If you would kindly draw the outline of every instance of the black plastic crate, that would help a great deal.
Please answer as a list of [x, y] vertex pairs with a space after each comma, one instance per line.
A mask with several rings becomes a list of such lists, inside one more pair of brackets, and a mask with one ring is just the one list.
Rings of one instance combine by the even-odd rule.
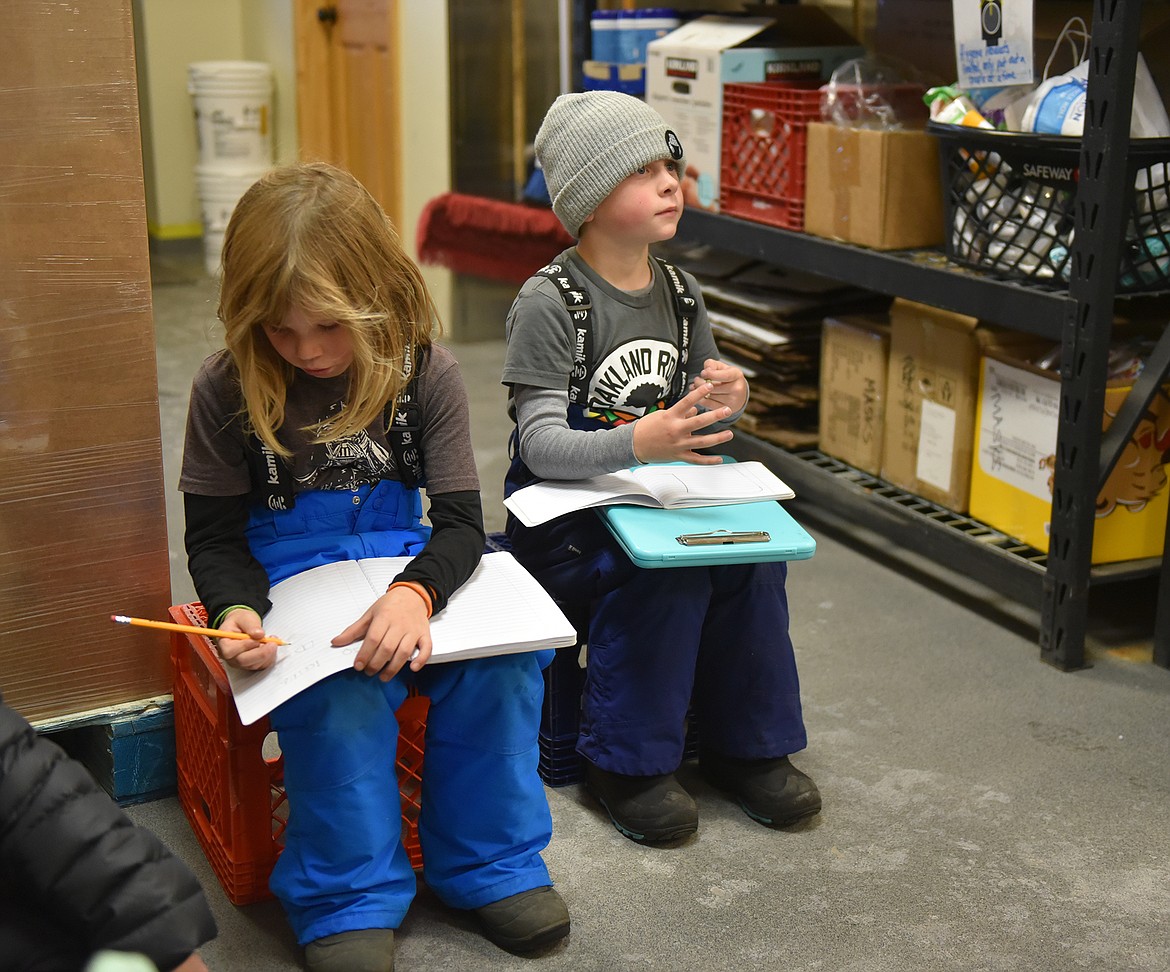
[[[1020, 279], [1064, 290], [1072, 274], [1071, 250], [1081, 159], [1079, 138], [1015, 133], [931, 123], [927, 128], [939, 138], [946, 225], [945, 249], [950, 260], [1010, 279]], [[1131, 141], [1127, 157], [1127, 218], [1116, 287], [1118, 293], [1145, 293], [1170, 290], [1170, 138]]]
[[541, 733], [552, 738], [557, 738], [571, 734], [575, 737], [578, 730], [581, 695], [585, 679], [585, 672], [579, 663], [580, 644], [565, 648], [557, 649], [552, 663], [544, 670], [545, 694], [542, 706]]

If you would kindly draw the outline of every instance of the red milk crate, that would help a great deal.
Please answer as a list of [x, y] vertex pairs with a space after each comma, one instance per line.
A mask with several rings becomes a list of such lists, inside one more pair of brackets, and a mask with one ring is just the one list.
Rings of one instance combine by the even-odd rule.
[[[238, 906], [269, 898], [268, 879], [281, 849], [287, 817], [287, 802], [283, 785], [283, 761], [279, 752], [264, 753], [271, 730], [267, 717], [245, 727], [240, 723], [226, 674], [206, 636], [176, 633], [171, 638], [178, 792], [182, 808], [229, 900]], [[418, 827], [428, 697], [411, 695], [396, 713], [400, 728], [396, 762], [403, 814], [403, 844], [414, 869], [422, 866]], [[171, 606], [169, 613], [176, 623], [207, 627], [207, 615], [201, 603]]]
[[762, 82], [724, 85], [720, 186], [720, 212], [792, 230], [804, 230], [804, 216], [807, 123], [821, 119], [821, 91], [819, 82]]

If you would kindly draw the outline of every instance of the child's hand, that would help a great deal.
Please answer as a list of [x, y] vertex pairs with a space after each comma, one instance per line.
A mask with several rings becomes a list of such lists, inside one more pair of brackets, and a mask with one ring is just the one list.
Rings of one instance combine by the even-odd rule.
[[419, 671], [429, 659], [432, 645], [426, 604], [417, 592], [405, 587], [395, 587], [381, 597], [353, 624], [333, 639], [332, 644], [337, 647], [348, 645], [361, 638], [362, 644], [354, 663], [355, 669], [389, 682], [408, 661], [412, 671]]
[[731, 415], [731, 409], [721, 406], [700, 414], [698, 405], [713, 393], [715, 386], [707, 381], [698, 385], [671, 407], [650, 413], [638, 419], [634, 424], [634, 455], [642, 462], [684, 461], [696, 464], [718, 464], [722, 461], [720, 456], [701, 455], [693, 450], [713, 447], [729, 441], [734, 434], [729, 430], [699, 435], [695, 433]]
[[244, 608], [237, 608], [226, 615], [218, 626], [223, 630], [241, 632], [250, 635], [250, 641], [225, 638], [217, 639], [218, 654], [225, 665], [247, 670], [262, 670], [271, 667], [276, 660], [278, 645], [260, 642], [266, 635], [260, 617], [254, 611]]
[[729, 407], [733, 414], [746, 406], [748, 395], [748, 384], [742, 370], [732, 365], [713, 359], [706, 359], [699, 377], [695, 378], [692, 384], [693, 389], [707, 381], [715, 386], [713, 392], [699, 402], [700, 407], [707, 409]]

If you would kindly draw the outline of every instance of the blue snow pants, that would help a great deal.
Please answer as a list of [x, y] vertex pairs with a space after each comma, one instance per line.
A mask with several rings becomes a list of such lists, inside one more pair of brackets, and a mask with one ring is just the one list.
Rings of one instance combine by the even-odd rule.
[[571, 616], [588, 616], [588, 660], [577, 751], [600, 768], [625, 775], [654, 775], [673, 772], [682, 760], [687, 710], [692, 706], [701, 747], [735, 758], [773, 758], [797, 752], [807, 746], [785, 588], [787, 568], [785, 562], [650, 569], [635, 566], [591, 509], [527, 529], [509, 515], [508, 532], [514, 554]]
[[[426, 883], [450, 906], [469, 910], [552, 882], [540, 854], [551, 838], [551, 815], [537, 771], [543, 676], [551, 651], [429, 665], [416, 674], [405, 668], [388, 683], [352, 670], [329, 676], [278, 707], [270, 716], [284, 757], [284, 781], [290, 809], [284, 847], [269, 881], [301, 944], [348, 930], [399, 927], [415, 894], [416, 880], [401, 842], [401, 803], [395, 769], [398, 729], [395, 714], [412, 685], [429, 698], [419, 831]], [[416, 554], [426, 542], [430, 529], [422, 525], [419, 492], [386, 481], [354, 491], [319, 491], [300, 494], [292, 511], [255, 511], [248, 527], [249, 544], [274, 583], [309, 567], [349, 558]]]

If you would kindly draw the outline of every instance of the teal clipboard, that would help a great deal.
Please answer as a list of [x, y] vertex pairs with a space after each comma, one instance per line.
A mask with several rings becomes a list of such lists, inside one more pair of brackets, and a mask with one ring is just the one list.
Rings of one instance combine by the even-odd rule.
[[[609, 530], [634, 563], [645, 568], [654, 568], [811, 559], [816, 549], [815, 541], [778, 502], [769, 501], [734, 505], [667, 510], [637, 506], [613, 505], [599, 508], [598, 512]], [[753, 542], [724, 542], [728, 536], [760, 532], [768, 534], [767, 539]], [[682, 543], [679, 538], [708, 537], [722, 541], [711, 543]]]

